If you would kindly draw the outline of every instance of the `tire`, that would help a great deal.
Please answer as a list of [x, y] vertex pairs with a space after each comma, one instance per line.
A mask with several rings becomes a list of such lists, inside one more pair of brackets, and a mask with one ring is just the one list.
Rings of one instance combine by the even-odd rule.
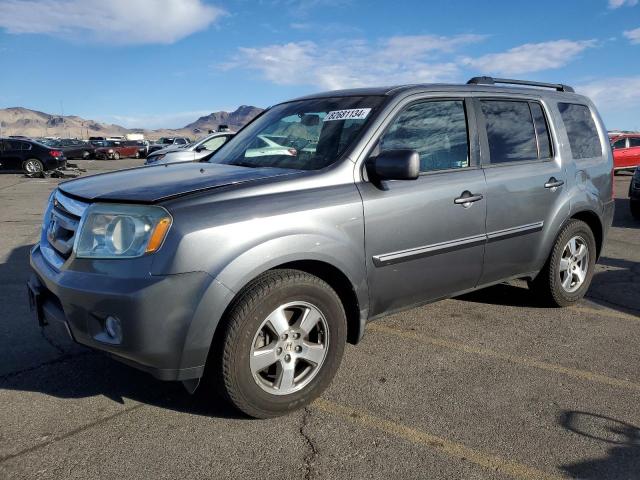
[[[565, 307], [574, 304], [584, 297], [590, 285], [594, 273], [596, 256], [596, 242], [592, 231], [587, 224], [579, 220], [571, 220], [563, 228], [557, 238], [547, 262], [536, 278], [528, 284], [545, 304], [556, 307]], [[580, 260], [575, 261], [581, 254], [583, 245], [586, 250], [586, 255]], [[568, 243], [573, 240], [576, 242], [573, 248]]]
[[82, 155], [82, 159], [85, 160], [89, 158], [90, 156], [90, 152], [86, 151], [83, 151]]
[[113, 157], [114, 160], [118, 160], [120, 159], [120, 155], [119, 152], [114, 152]]
[[[217, 377], [208, 384], [216, 384], [218, 391], [237, 409], [254, 418], [273, 418], [306, 406], [321, 394], [331, 382], [340, 365], [346, 341], [346, 315], [339, 297], [326, 282], [310, 274], [295, 270], [274, 270], [263, 274], [248, 285], [231, 307], [224, 321], [224, 327], [212, 348], [211, 370], [206, 373]], [[257, 358], [261, 349], [270, 352], [262, 370], [262, 363]], [[313, 356], [318, 363], [310, 363], [304, 358]], [[276, 336], [277, 331], [288, 332], [286, 341], [283, 334]], [[304, 333], [308, 327], [314, 326], [310, 333]], [[302, 323], [302, 317], [309, 320]]]
[[638, 200], [630, 200], [630, 210], [631, 214], [635, 219], [640, 220], [640, 201]]
[[23, 162], [22, 166], [23, 170], [26, 174], [38, 173], [44, 171], [44, 166], [42, 162], [37, 159], [33, 158], [27, 160]]
[[136, 152], [134, 156], [135, 159], [139, 159], [140, 157], [140, 152]]

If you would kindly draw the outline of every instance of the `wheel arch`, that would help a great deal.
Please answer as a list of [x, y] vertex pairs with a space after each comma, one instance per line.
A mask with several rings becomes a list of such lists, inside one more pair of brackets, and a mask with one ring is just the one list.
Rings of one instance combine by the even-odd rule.
[[587, 224], [593, 233], [596, 243], [596, 260], [599, 258], [603, 247], [604, 237], [603, 225], [597, 213], [591, 210], [582, 210], [573, 214], [569, 220], [580, 220]]

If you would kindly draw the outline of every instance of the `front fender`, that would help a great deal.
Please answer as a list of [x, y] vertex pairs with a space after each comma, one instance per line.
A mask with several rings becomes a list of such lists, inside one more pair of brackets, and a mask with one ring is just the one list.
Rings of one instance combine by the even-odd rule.
[[362, 252], [329, 237], [305, 234], [307, 235], [292, 235], [270, 240], [242, 253], [222, 269], [203, 296], [196, 310], [185, 341], [181, 364], [181, 368], [190, 368], [204, 365], [214, 336], [227, 308], [235, 297], [250, 281], [266, 271], [281, 265], [298, 261], [316, 261], [328, 264], [340, 270], [350, 281], [357, 296], [361, 311], [368, 309], [368, 298], [366, 286], [366, 277]]

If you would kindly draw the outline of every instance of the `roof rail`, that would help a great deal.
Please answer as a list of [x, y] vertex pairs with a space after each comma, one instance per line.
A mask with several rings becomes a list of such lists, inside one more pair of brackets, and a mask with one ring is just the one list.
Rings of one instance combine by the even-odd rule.
[[574, 93], [574, 88], [567, 85], [532, 81], [512, 79], [496, 78], [486, 76], [472, 77], [466, 84], [492, 85], [500, 83], [498, 84], [508, 84], [529, 86], [549, 88], [552, 88], [558, 91]]

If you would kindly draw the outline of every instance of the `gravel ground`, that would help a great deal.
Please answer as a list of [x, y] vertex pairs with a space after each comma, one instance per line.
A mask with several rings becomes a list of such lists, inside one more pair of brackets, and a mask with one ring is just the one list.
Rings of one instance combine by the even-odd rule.
[[[403, 312], [371, 324], [361, 345], [347, 347], [343, 364], [331, 388], [309, 408], [280, 419], [261, 421], [245, 419], [221, 404], [209, 404], [187, 394], [179, 384], [164, 383], [101, 355], [68, 342], [60, 332], [38, 329], [28, 310], [24, 284], [28, 277], [28, 251], [38, 236], [42, 211], [50, 191], [60, 181], [27, 179], [14, 173], [0, 176], [0, 478], [212, 478], [327, 479], [331, 478], [474, 479], [525, 478], [640, 479], [640, 251], [640, 223], [631, 218], [626, 197], [630, 176], [616, 176], [617, 209], [614, 224], [587, 299], [569, 309], [541, 309], [520, 282], [504, 284], [458, 298]], [[89, 174], [142, 164], [140, 160], [79, 161]]]

